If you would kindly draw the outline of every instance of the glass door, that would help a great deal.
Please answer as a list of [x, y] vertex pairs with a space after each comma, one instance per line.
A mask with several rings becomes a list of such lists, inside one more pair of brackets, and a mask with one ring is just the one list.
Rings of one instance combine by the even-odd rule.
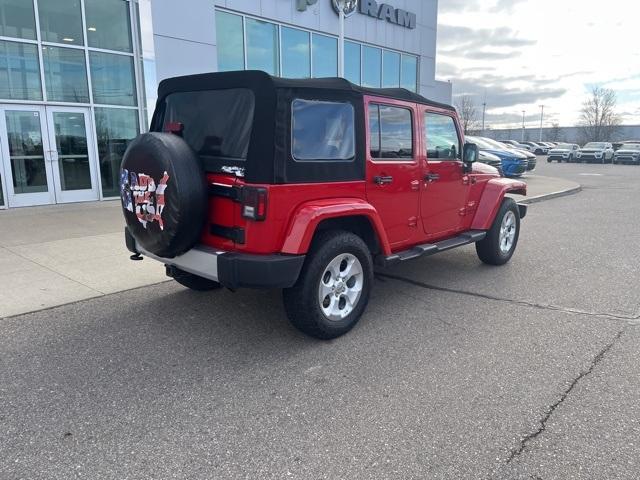
[[97, 181], [97, 163], [95, 159], [95, 150], [90, 125], [90, 110], [86, 108], [64, 107], [47, 107], [47, 117], [54, 188], [57, 203], [92, 201], [98, 200], [99, 196]]
[[32, 106], [0, 106], [0, 145], [7, 198], [2, 200], [10, 207], [41, 205], [54, 203], [55, 199], [49, 143], [46, 124], [44, 107]]

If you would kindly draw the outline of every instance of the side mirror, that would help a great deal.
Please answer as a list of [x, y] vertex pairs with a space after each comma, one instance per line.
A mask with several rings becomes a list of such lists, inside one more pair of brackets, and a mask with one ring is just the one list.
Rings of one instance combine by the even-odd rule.
[[465, 143], [463, 151], [463, 162], [466, 164], [472, 164], [478, 161], [479, 155], [479, 149], [477, 145], [473, 143]]

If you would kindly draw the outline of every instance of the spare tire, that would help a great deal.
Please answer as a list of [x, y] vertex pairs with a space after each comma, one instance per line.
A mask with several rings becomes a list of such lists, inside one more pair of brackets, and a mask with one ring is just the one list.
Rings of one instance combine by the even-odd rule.
[[127, 226], [139, 246], [148, 252], [160, 257], [173, 258], [186, 252], [198, 242], [206, 219], [207, 207], [207, 191], [205, 175], [199, 158], [182, 138], [174, 134], [153, 132], [140, 135], [131, 143], [122, 160], [120, 185], [123, 210]]

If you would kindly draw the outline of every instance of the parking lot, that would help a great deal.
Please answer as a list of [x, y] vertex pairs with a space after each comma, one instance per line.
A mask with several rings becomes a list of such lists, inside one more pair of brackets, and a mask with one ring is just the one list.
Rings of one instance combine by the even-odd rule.
[[640, 169], [634, 166], [554, 164], [539, 158], [537, 174], [563, 178], [583, 184], [582, 193], [531, 205], [514, 260], [502, 269], [481, 265], [472, 246], [379, 272], [368, 312], [351, 334], [327, 344], [306, 338], [287, 324], [279, 292], [226, 291], [198, 295], [170, 282], [0, 320], [0, 479], [285, 478], [362, 478], [631, 479], [640, 477], [638, 446], [640, 434], [640, 312], [638, 239], [640, 235]]

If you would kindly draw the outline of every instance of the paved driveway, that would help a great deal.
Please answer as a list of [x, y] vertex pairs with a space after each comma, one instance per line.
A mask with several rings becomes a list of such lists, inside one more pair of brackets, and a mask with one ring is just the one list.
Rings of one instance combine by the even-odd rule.
[[287, 325], [278, 292], [220, 292], [198, 295], [168, 282], [0, 321], [0, 478], [5, 479], [147, 479], [252, 478], [349, 479], [417, 478], [452, 479], [634, 479], [640, 477], [640, 329], [640, 261], [637, 244], [640, 233], [640, 167], [541, 165], [540, 174], [578, 180], [586, 186], [581, 194], [532, 205], [514, 262], [501, 269], [480, 265], [472, 247], [379, 273], [368, 314], [350, 335], [325, 344], [302, 336]]

